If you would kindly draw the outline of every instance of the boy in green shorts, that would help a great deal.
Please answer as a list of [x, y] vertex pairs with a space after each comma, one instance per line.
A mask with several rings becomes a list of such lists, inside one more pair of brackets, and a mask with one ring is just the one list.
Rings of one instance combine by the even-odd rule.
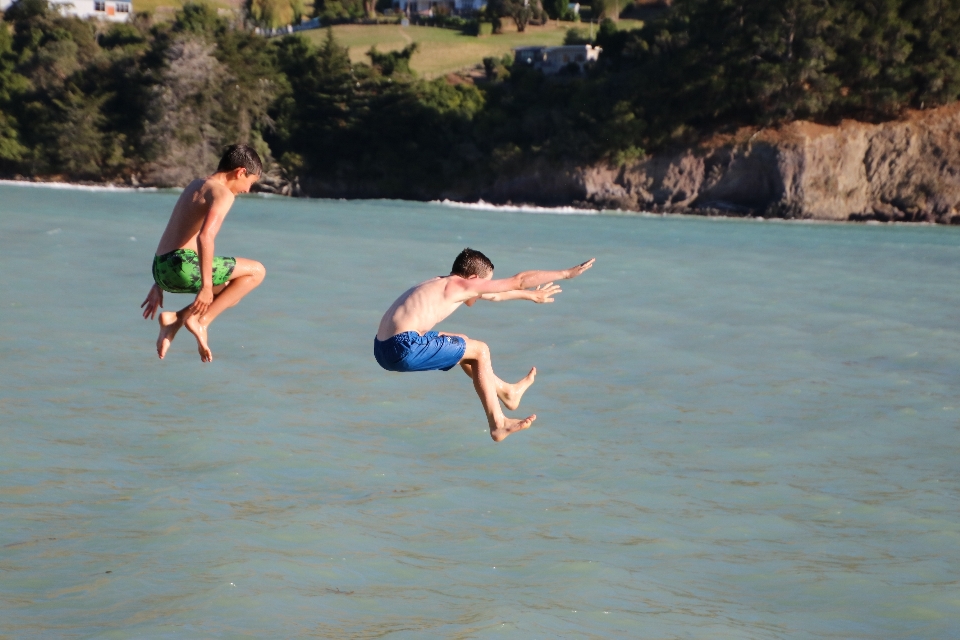
[[196, 337], [201, 361], [212, 362], [212, 354], [207, 341], [207, 327], [222, 311], [233, 306], [264, 280], [265, 270], [261, 263], [243, 258], [214, 256], [214, 241], [224, 219], [233, 204], [236, 194], [247, 193], [263, 172], [259, 155], [249, 146], [241, 144], [227, 147], [215, 173], [204, 179], [194, 180], [183, 192], [177, 202], [156, 251], [152, 271], [155, 283], [141, 306], [144, 319], [152, 319], [163, 302], [163, 292], [197, 294], [194, 302], [177, 312], [162, 312], [159, 317], [160, 331], [157, 341], [157, 355], [163, 359], [178, 330], [184, 326]]

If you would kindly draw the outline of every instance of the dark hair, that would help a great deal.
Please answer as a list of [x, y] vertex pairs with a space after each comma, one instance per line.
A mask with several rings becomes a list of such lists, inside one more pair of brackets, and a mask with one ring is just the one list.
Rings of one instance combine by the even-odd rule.
[[451, 269], [451, 275], [455, 275], [466, 278], [472, 275], [483, 277], [494, 270], [494, 265], [483, 253], [466, 247], [456, 258]]
[[248, 175], [261, 175], [262, 171], [262, 163], [260, 158], [256, 151], [248, 145], [242, 144], [236, 144], [226, 148], [217, 168], [217, 172], [228, 172], [238, 168], [245, 168]]

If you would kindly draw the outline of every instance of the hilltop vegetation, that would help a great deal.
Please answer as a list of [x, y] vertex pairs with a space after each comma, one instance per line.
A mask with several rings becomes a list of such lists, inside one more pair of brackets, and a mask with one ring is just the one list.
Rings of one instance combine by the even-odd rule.
[[671, 9], [638, 29], [620, 32], [612, 22], [604, 22], [596, 37], [605, 54], [588, 75], [551, 78], [493, 57], [485, 60], [489, 81], [474, 84], [420, 79], [410, 68], [414, 48], [372, 53], [365, 62], [355, 62], [329, 31], [319, 44], [298, 36], [267, 40], [221, 18], [208, 5], [188, 4], [170, 22], [156, 23], [140, 14], [129, 24], [109, 25], [62, 17], [49, 10], [44, 0], [20, 0], [7, 11], [0, 34], [0, 171], [13, 174], [177, 184], [210, 170], [221, 146], [238, 141], [252, 142], [287, 179], [299, 179], [313, 194], [434, 197], [452, 185], [477, 187], [530, 169], [599, 162], [621, 164], [673, 144], [693, 142], [705, 134], [746, 125], [771, 125], [799, 118], [828, 123], [849, 117], [873, 122], [897, 117], [903, 110], [946, 104], [960, 97], [960, 54], [950, 36], [960, 28], [960, 0], [676, 0]]
[[[411, 68], [424, 77], [435, 77], [477, 65], [486, 57], [500, 58], [510, 53], [513, 47], [532, 45], [557, 45], [563, 43], [569, 23], [550, 22], [547, 26], [529, 28], [522, 35], [513, 30], [494, 37], [476, 37], [467, 35], [457, 30], [414, 25], [407, 27], [391, 24], [372, 25], [352, 24], [337, 25], [331, 28], [338, 43], [349, 50], [351, 61], [357, 63], [369, 62], [368, 52], [371, 46], [376, 46], [379, 51], [400, 51], [412, 41], [418, 42], [418, 50], [411, 61]], [[325, 30], [304, 31], [303, 36], [316, 45], [321, 45], [326, 38]]]

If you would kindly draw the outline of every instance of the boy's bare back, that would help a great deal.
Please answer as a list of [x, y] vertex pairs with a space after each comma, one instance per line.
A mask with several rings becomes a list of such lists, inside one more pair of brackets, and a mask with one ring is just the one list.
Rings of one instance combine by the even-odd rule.
[[209, 214], [215, 209], [223, 214], [218, 217], [222, 220], [233, 204], [235, 196], [225, 185], [210, 178], [197, 179], [190, 183], [180, 196], [172, 212], [166, 228], [157, 247], [156, 254], [161, 255], [179, 249], [198, 250], [197, 238]]
[[458, 276], [451, 275], [432, 278], [409, 289], [397, 299], [385, 313], [378, 328], [377, 339], [384, 340], [401, 332], [412, 331], [422, 334], [430, 329], [454, 312], [465, 301], [448, 292], [452, 279], [464, 280]]

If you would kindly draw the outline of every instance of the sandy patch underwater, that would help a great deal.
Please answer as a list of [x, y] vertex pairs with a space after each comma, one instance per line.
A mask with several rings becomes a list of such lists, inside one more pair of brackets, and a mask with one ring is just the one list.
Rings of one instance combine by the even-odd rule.
[[[957, 324], [960, 230], [950, 228], [792, 225], [626, 216], [539, 215], [388, 201], [360, 202], [241, 198], [218, 237], [218, 252], [258, 259], [268, 267], [265, 285], [219, 319], [210, 332], [216, 361], [203, 367], [188, 336], [181, 335], [162, 364], [154, 356], [155, 325], [139, 318], [152, 254], [176, 193], [0, 187], [0, 637], [372, 637], [939, 638], [960, 636], [958, 443], [960, 347]], [[442, 326], [487, 340], [502, 378], [520, 378], [532, 364], [541, 371], [522, 408], [540, 416], [533, 428], [496, 446], [489, 441], [477, 399], [463, 373], [386, 374], [372, 360], [372, 338], [382, 310], [407, 286], [445, 270], [463, 245], [482, 249], [504, 276], [529, 267], [562, 268], [596, 255], [595, 269], [567, 284], [554, 305], [484, 304], [458, 311]], [[188, 303], [188, 296], [168, 296], [167, 309]]]

